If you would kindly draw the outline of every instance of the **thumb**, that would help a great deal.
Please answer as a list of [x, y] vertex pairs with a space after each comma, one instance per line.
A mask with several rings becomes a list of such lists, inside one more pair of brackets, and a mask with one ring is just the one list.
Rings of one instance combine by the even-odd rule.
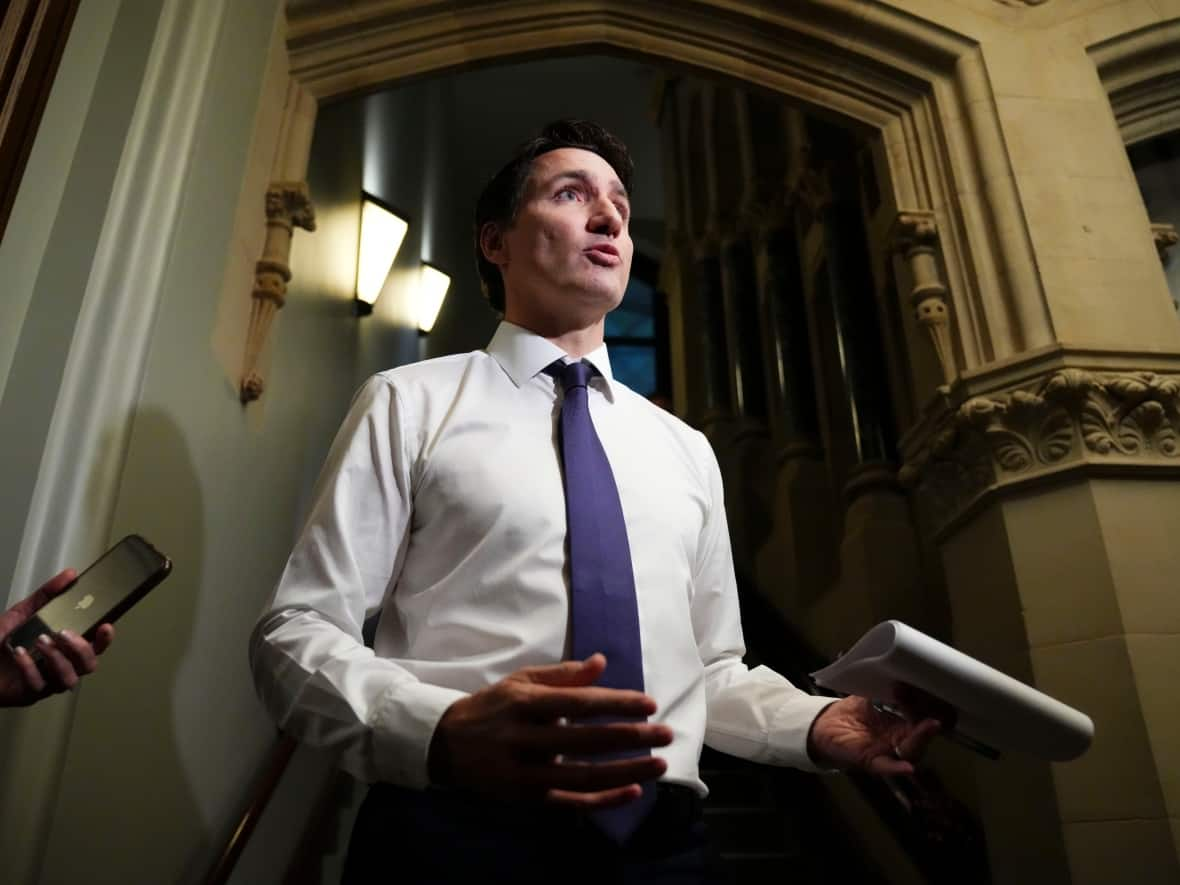
[[596, 653], [582, 661], [566, 661], [557, 664], [525, 668], [520, 671], [518, 675], [530, 682], [543, 685], [575, 687], [592, 685], [600, 677], [606, 666], [606, 657], [600, 653]]

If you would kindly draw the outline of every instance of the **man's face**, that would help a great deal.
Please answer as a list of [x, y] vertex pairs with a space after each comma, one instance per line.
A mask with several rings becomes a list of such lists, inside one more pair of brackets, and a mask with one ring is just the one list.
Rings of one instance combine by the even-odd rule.
[[542, 326], [586, 327], [598, 321], [621, 302], [629, 277], [633, 248], [628, 229], [630, 204], [622, 184], [610, 164], [594, 152], [566, 147], [536, 157], [514, 224], [501, 233], [496, 248], [486, 250], [490, 259], [500, 267], [506, 287], [506, 319]]

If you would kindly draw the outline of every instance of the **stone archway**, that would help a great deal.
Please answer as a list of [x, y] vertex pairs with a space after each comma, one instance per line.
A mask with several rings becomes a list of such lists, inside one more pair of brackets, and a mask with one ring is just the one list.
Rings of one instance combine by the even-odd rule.
[[[500, 0], [476, 4], [455, 0], [415, 4], [349, 4], [345, 11], [320, 4], [292, 17], [287, 35], [291, 77], [318, 102], [445, 70], [557, 51], [613, 51], [651, 58], [750, 83], [833, 113], [880, 133], [889, 169], [889, 190], [897, 210], [916, 210], [936, 223], [949, 281], [952, 337], [964, 370], [1052, 340], [1031, 250], [1019, 232], [1022, 222], [1014, 181], [983, 169], [970, 145], [1000, 142], [1001, 135], [994, 107], [979, 99], [987, 95], [987, 79], [976, 43], [941, 26], [884, 6], [862, 8], [862, 4], [781, 4], [659, 0], [637, 4], [616, 0]], [[965, 212], [960, 194], [982, 194], [977, 206]], [[928, 378], [921, 381], [916, 400], [923, 401], [934, 392]]]
[[[1175, 354], [1134, 354], [1127, 343], [1151, 324], [1112, 323], [1113, 333], [1076, 321], [1071, 290], [1080, 280], [1055, 266], [1082, 242], [1048, 235], [1044, 210], [1070, 186], [1057, 180], [1046, 186], [1042, 144], [1019, 143], [1023, 125], [1016, 107], [998, 108], [995, 85], [998, 73], [1008, 89], [1016, 75], [1006, 70], [997, 34], [1023, 25], [1049, 32], [1060, 5], [962, 0], [937, 23], [896, 7], [916, 7], [938, 16], [933, 4], [827, 0], [799, 5], [753, 0], [652, 0], [641, 5], [617, 0], [493, 0], [481, 3], [447, 0], [395, 4], [375, 1], [338, 7], [321, 2], [291, 15], [287, 46], [296, 109], [324, 101], [447, 70], [553, 52], [606, 51], [650, 58], [765, 88], [877, 132], [889, 174], [883, 186], [901, 225], [901, 242], [936, 244], [945, 278], [949, 319], [945, 378], [916, 374], [909, 379], [913, 401], [934, 406], [903, 443], [915, 485], [937, 494], [938, 476], [951, 477], [948, 518], [939, 539], [958, 591], [951, 596], [956, 618], [989, 652], [1002, 645], [1015, 673], [1053, 686], [1070, 684], [1034, 646], [1050, 642], [1024, 612], [1061, 601], [1036, 581], [1052, 558], [1045, 545], [1012, 539], [1031, 525], [1015, 505], [1007, 511], [996, 501], [1038, 498], [1037, 520], [1073, 526], [1091, 548], [1107, 551], [1099, 519], [1084, 527], [1068, 502], [1040, 492], [1048, 481], [1081, 483], [1171, 468], [1149, 445], [1122, 460], [1090, 445], [1080, 419], [1052, 434], [1055, 445], [1039, 448], [1044, 421], [1058, 417], [1040, 382], [1062, 368], [1107, 372], [1096, 382], [1079, 376], [1069, 395], [1086, 403], [1143, 370], [1177, 371]], [[1089, 775], [1038, 768], [997, 777], [985, 818], [1009, 844], [995, 870], [1000, 882], [1034, 874], [1054, 882], [1083, 877], [1089, 855], [1073, 803]], [[1095, 331], [1082, 348], [1057, 345], [1072, 327]], [[906, 348], [929, 347], [912, 317]], [[288, 139], [310, 141], [310, 125], [285, 127]], [[996, 444], [1004, 439], [1033, 454], [1021, 461]], [[951, 402], [935, 391], [945, 379], [957, 386]], [[915, 291], [930, 267], [910, 265]], [[1029, 39], [1012, 54], [1025, 62], [1036, 40]], [[1088, 132], [1077, 114], [1065, 117], [1079, 134]], [[980, 578], [998, 561], [993, 588]], [[1136, 688], [1133, 675], [1120, 681], [1125, 696]], [[1094, 589], [1113, 604], [1118, 588]], [[961, 32], [946, 26], [957, 15], [968, 25]], [[990, 60], [975, 34], [988, 34]], [[1092, 100], [1094, 90], [1084, 83], [1077, 91]], [[284, 177], [300, 179], [297, 161]], [[1154, 768], [1138, 781], [1151, 785]], [[1104, 499], [1095, 511], [1116, 506]]]

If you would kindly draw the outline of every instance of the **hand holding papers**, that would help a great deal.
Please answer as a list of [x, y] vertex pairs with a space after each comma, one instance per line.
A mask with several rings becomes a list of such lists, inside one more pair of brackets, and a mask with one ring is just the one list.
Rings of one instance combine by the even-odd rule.
[[898, 685], [911, 685], [953, 707], [957, 712], [956, 731], [972, 740], [997, 749], [1021, 751], [1056, 762], [1078, 757], [1089, 747], [1093, 734], [1093, 722], [1088, 716], [1023, 683], [900, 622], [890, 620], [872, 627], [852, 648], [832, 664], [811, 674], [817, 685], [835, 691], [864, 697], [879, 703], [895, 705], [900, 701]]

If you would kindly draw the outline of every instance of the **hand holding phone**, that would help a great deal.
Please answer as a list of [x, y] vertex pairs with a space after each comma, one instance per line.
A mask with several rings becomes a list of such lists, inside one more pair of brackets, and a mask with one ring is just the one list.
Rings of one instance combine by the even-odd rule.
[[0, 655], [0, 706], [27, 706], [46, 696], [73, 688], [82, 676], [94, 671], [97, 666], [97, 657], [113, 642], [114, 628], [110, 624], [101, 625], [95, 634], [93, 644], [67, 630], [66, 635], [46, 636], [46, 641], [38, 643], [37, 658], [23, 646], [10, 646], [7, 641], [11, 634], [29, 621], [36, 611], [75, 582], [76, 573], [72, 570], [65, 570], [46, 582], [34, 593], [0, 615], [0, 640], [5, 643]]
[[113, 641], [113, 622], [171, 573], [171, 562], [142, 537], [133, 534], [120, 541], [77, 578], [71, 569], [60, 573], [27, 598], [0, 615], [0, 702], [0, 706], [28, 705], [49, 694], [74, 688], [81, 676], [94, 671], [98, 657]]

